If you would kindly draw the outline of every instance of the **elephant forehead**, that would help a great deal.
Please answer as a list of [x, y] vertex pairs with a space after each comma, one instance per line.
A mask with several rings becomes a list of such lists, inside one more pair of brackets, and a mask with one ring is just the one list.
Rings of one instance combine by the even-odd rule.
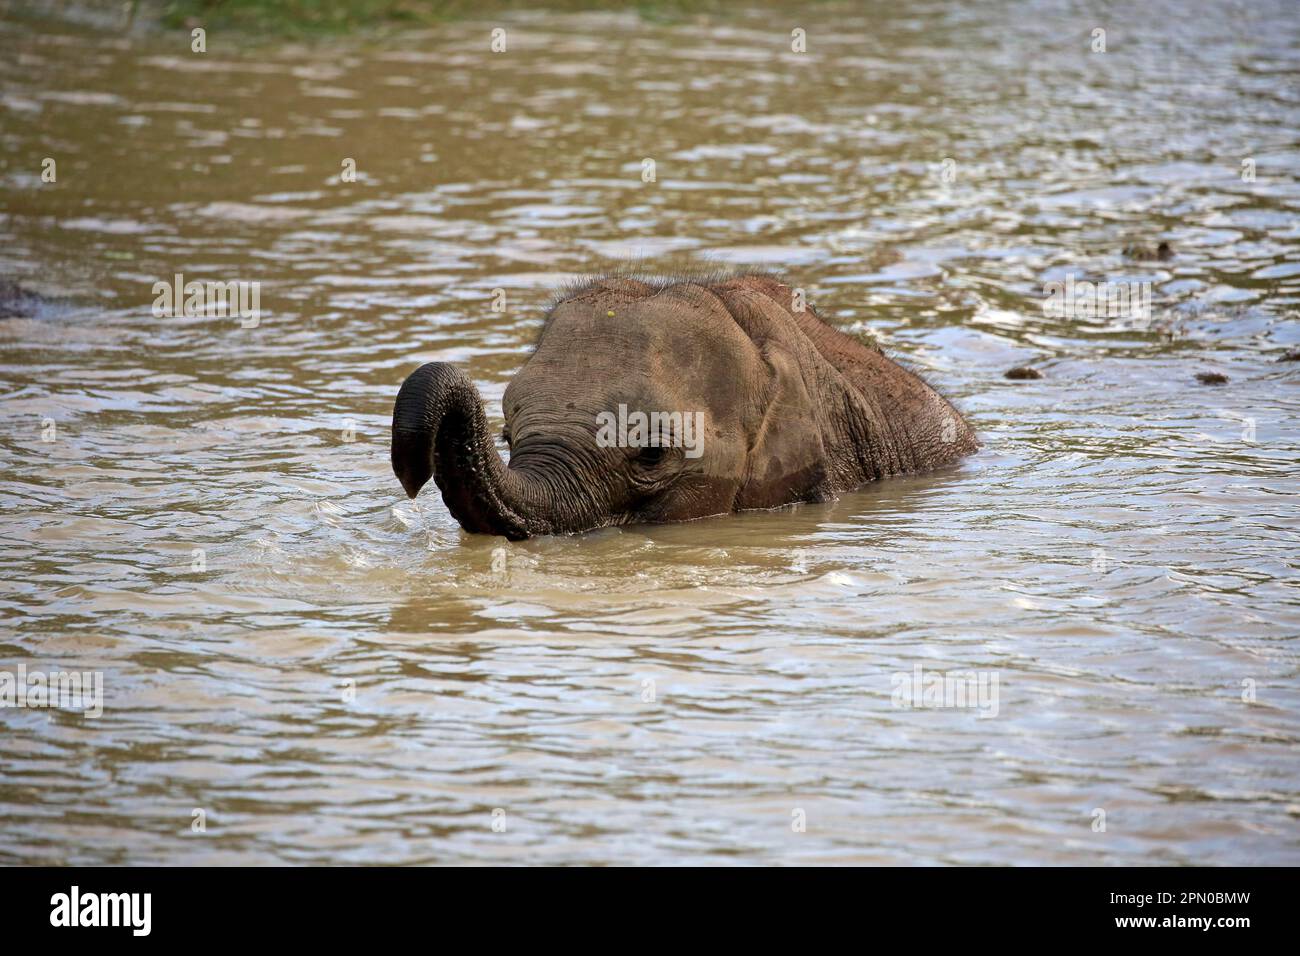
[[735, 352], [746, 344], [746, 339], [720, 297], [707, 287], [695, 283], [680, 283], [653, 292], [638, 284], [596, 287], [555, 307], [537, 349], [539, 353], [551, 344], [580, 345], [596, 353], [619, 356], [627, 354], [684, 359], [707, 349], [735, 361]]
[[619, 282], [592, 286], [555, 306], [534, 352], [507, 389], [504, 405], [507, 416], [519, 413], [524, 406], [570, 408], [576, 411], [612, 407], [621, 402], [664, 410], [706, 410], [719, 422], [739, 416], [741, 409], [756, 402], [769, 371], [759, 350], [718, 295], [708, 286], [687, 282], [653, 288], [644, 284]]

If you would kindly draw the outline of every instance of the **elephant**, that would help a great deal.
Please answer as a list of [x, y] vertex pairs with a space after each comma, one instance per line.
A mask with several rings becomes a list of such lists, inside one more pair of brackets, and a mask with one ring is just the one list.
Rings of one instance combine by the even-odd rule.
[[459, 367], [435, 361], [415, 369], [400, 386], [393, 412], [390, 462], [410, 499], [433, 477], [450, 512], [466, 531], [520, 540], [535, 536], [579, 533], [608, 526], [679, 521], [833, 498], [870, 481], [945, 466], [980, 447], [974, 431], [957, 410], [923, 379], [874, 348], [824, 322], [800, 292], [767, 273], [690, 278], [603, 277], [569, 288], [547, 312], [536, 346], [504, 391], [503, 406], [508, 465], [498, 452], [481, 399], [470, 377]]

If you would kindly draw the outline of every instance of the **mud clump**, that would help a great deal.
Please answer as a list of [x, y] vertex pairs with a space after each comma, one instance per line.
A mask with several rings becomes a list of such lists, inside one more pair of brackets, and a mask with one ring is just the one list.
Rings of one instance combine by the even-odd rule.
[[1145, 261], [1167, 261], [1173, 258], [1175, 254], [1170, 244], [1166, 241], [1162, 241], [1153, 248], [1148, 245], [1140, 243], [1131, 243], [1123, 248], [1123, 254], [1128, 258]]
[[1004, 378], [1012, 380], [1031, 380], [1042, 379], [1044, 376], [1040, 370], [1029, 366], [1018, 366], [1010, 369], [1004, 373]]

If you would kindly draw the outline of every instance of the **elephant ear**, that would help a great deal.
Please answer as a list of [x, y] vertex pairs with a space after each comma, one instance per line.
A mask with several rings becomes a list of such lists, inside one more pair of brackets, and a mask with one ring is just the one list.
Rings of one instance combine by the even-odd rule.
[[[789, 386], [796, 392], [802, 391], [808, 403], [807, 422], [815, 423], [817, 435], [823, 447], [823, 485], [809, 482], [810, 497], [832, 496], [838, 491], [889, 475], [918, 470], [919, 456], [915, 437], [936, 433], [945, 414], [960, 422], [958, 437], [970, 443], [950, 442], [929, 456], [933, 465], [976, 447], [969, 429], [949, 404], [930, 387], [880, 353], [825, 323], [808, 305], [797, 311], [793, 289], [766, 276], [747, 276], [728, 281], [716, 290], [733, 316], [763, 354], [778, 384], [795, 374], [799, 383]], [[779, 351], [789, 358], [786, 368], [773, 358]]]
[[745, 479], [736, 504], [737, 510], [775, 507], [799, 499], [816, 500], [827, 495], [828, 464], [834, 460], [826, 439], [829, 433], [823, 418], [826, 411], [809, 391], [800, 360], [781, 345], [769, 340], [758, 347], [769, 372], [762, 400], [762, 416], [750, 441]]
[[816, 499], [829, 494], [827, 480], [841, 450], [836, 448], [834, 416], [843, 413], [835, 400], [827, 407], [826, 395], [836, 395], [837, 389], [825, 387], [835, 372], [811, 347], [788, 308], [783, 306], [779, 290], [775, 299], [758, 277], [743, 277], [718, 285], [714, 290], [736, 322], [756, 348], [767, 370], [760, 406], [761, 415], [750, 434], [746, 476], [736, 503], [738, 509], [775, 507], [798, 499]]

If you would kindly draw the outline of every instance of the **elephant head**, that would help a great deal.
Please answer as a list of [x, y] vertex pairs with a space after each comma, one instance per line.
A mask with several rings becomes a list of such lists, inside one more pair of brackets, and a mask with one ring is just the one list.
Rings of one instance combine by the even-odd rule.
[[507, 388], [502, 400], [509, 464], [497, 452], [480, 397], [465, 371], [443, 363], [424, 364], [405, 380], [395, 401], [391, 448], [393, 470], [412, 499], [432, 476], [452, 514], [466, 530], [517, 539], [628, 523], [674, 521], [829, 497], [874, 478], [939, 465], [977, 447], [973, 434], [957, 412], [924, 382], [880, 354], [824, 324], [814, 313], [793, 308], [793, 291], [768, 276], [744, 276], [712, 282], [609, 279], [588, 284], [563, 298], [548, 314], [535, 350]]

